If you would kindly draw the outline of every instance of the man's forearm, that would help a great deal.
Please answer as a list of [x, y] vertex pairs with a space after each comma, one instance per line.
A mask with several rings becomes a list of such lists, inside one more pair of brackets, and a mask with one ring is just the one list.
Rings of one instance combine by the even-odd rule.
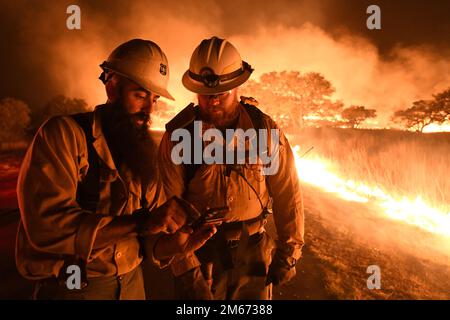
[[160, 260], [164, 260], [172, 258], [174, 255], [178, 253], [174, 248], [173, 240], [172, 243], [170, 237], [171, 236], [164, 235], [157, 239], [154, 245], [153, 251], [155, 259]]
[[136, 237], [138, 234], [137, 229], [137, 219], [130, 215], [128, 216], [123, 216], [115, 217], [113, 221], [112, 221], [104, 227], [98, 230], [96, 237], [94, 242], [93, 249], [99, 249], [115, 243], [120, 240], [132, 237]]

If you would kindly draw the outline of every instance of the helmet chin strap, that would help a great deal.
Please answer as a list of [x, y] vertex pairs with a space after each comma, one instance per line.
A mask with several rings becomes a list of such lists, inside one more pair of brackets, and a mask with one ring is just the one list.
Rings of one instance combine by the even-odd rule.
[[99, 78], [102, 82], [102, 83], [106, 85], [111, 78], [112, 78], [115, 73], [110, 70], [106, 68], [103, 68], [103, 72], [100, 74]]
[[[112, 103], [116, 101], [120, 96], [120, 76], [110, 70], [106, 70], [100, 75], [99, 79], [104, 83], [106, 92], [108, 99], [107, 98], [107, 103]], [[113, 77], [116, 76], [115, 78]]]

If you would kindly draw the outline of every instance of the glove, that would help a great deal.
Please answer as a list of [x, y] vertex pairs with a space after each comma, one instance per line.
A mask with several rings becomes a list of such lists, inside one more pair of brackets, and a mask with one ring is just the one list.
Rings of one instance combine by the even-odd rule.
[[270, 284], [277, 285], [284, 284], [290, 281], [296, 274], [296, 267], [295, 269], [296, 260], [291, 257], [284, 257], [277, 252], [275, 255], [273, 260], [269, 267], [269, 269], [266, 282], [266, 286]]

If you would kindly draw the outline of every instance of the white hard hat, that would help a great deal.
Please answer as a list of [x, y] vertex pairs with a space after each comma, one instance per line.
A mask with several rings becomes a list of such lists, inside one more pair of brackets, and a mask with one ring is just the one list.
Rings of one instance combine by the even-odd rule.
[[104, 71], [100, 77], [102, 81], [106, 81], [105, 73], [111, 71], [127, 78], [133, 81], [145, 89], [158, 95], [174, 100], [173, 96], [167, 90], [169, 78], [169, 67], [167, 57], [158, 45], [152, 41], [139, 39], [133, 39], [118, 46], [100, 66]]
[[243, 84], [250, 76], [253, 70], [249, 64], [242, 60], [238, 51], [231, 43], [226, 40], [215, 37], [203, 40], [193, 53], [190, 62], [190, 67], [184, 74], [182, 80], [183, 85], [189, 90], [199, 94], [209, 95], [218, 94], [230, 90]]

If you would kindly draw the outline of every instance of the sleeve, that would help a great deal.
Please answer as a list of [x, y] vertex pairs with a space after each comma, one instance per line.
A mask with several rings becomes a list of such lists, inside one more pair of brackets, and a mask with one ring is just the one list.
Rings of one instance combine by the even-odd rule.
[[47, 121], [39, 130], [35, 136], [26, 154], [20, 170], [17, 189], [18, 200], [22, 220], [26, 234], [32, 246], [37, 250], [49, 253], [65, 255], [76, 255], [88, 262], [93, 246], [97, 231], [111, 221], [113, 217], [95, 214], [81, 209], [76, 200], [76, 193], [79, 174], [79, 164], [82, 152], [87, 152], [83, 133], [73, 120], [67, 117], [55, 117]]
[[[167, 199], [164, 190], [161, 177], [159, 173], [158, 174], [156, 180], [152, 184], [148, 186], [147, 191], [147, 200], [149, 204], [149, 214], [153, 214], [151, 212], [160, 206], [164, 204]], [[157, 242], [163, 234], [158, 234], [156, 235], [151, 235], [143, 239], [145, 254], [153, 264], [162, 269], [166, 267], [170, 264], [173, 259], [169, 259], [161, 260], [156, 259], [154, 255], [154, 249]], [[156, 171], [159, 172], [159, 167]]]
[[168, 199], [164, 190], [163, 182], [162, 181], [159, 166], [157, 163], [157, 167], [155, 171], [156, 172], [156, 176], [154, 180], [147, 186], [146, 191], [146, 197], [149, 211], [151, 211], [164, 204], [166, 201]]
[[280, 130], [279, 151], [279, 164], [278, 171], [274, 174], [266, 176], [267, 178], [270, 194], [273, 199], [273, 214], [278, 237], [277, 249], [286, 256], [290, 256], [298, 260], [301, 256], [301, 250], [304, 243], [304, 214], [302, 193], [296, 169], [294, 155], [287, 139], [273, 120], [269, 119], [269, 128], [274, 128]]
[[[160, 144], [158, 158], [158, 166], [164, 193], [167, 199], [171, 198], [173, 196], [177, 196], [181, 198], [184, 192], [185, 186], [185, 175], [183, 165], [175, 165], [171, 159], [171, 155], [173, 144], [170, 138], [170, 133], [166, 131]], [[200, 265], [200, 262], [194, 253], [177, 258], [176, 261], [169, 259], [162, 261], [157, 260], [154, 256], [154, 247], [159, 239], [159, 237], [154, 237], [151, 246], [151, 259], [155, 265], [161, 268], [171, 265], [172, 272], [176, 276], [180, 275]]]
[[185, 176], [184, 169], [182, 164], [177, 165], [172, 162], [171, 156], [173, 145], [174, 147], [173, 143], [170, 139], [170, 133], [166, 131], [159, 146], [158, 161], [160, 176], [167, 199], [170, 198], [175, 195], [175, 196], [182, 197], [185, 187]]

